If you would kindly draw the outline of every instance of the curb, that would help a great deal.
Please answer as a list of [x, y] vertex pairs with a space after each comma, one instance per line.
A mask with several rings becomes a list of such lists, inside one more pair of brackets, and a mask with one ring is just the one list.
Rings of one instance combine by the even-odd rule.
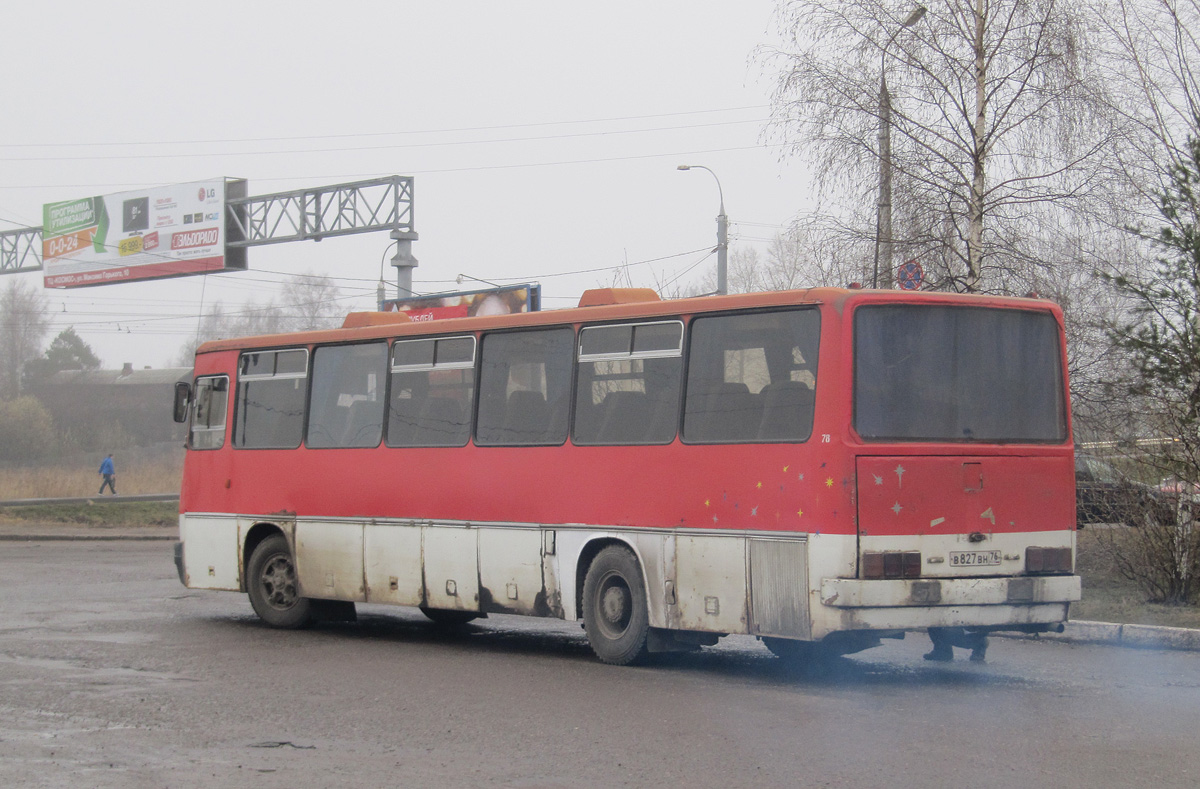
[[124, 495], [73, 497], [19, 499], [4, 500], [0, 501], [0, 507], [13, 507], [66, 504], [108, 504], [138, 502], [170, 502], [179, 500], [179, 494], [130, 494]]
[[40, 534], [0, 534], [0, 542], [42, 542], [65, 541], [162, 541], [173, 540], [178, 541], [178, 535], [139, 535], [123, 534], [101, 535], [68, 535], [60, 534], [54, 535]]
[[1062, 633], [1043, 633], [1034, 635], [1008, 634], [995, 634], [1030, 640], [1043, 640], [1067, 643], [1096, 644], [1153, 649], [1200, 650], [1200, 629], [1194, 629], [1162, 626], [1081, 621], [1068, 621]]

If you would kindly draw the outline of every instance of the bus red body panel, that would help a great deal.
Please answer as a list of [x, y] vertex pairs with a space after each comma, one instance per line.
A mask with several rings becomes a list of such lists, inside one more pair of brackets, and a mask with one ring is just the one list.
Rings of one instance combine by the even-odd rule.
[[1075, 483], [1073, 461], [1069, 452], [1060, 452], [1058, 457], [1046, 457], [1040, 447], [1038, 456], [977, 456], [957, 454], [947, 456], [903, 455], [858, 458], [858, 487], [859, 533], [865, 535], [906, 535], [1033, 532], [1059, 530], [1074, 517], [1074, 503], [1061, 494]]

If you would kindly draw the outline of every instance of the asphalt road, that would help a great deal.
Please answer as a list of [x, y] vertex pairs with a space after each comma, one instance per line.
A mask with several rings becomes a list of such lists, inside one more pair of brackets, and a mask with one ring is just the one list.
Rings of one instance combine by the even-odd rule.
[[243, 595], [186, 590], [176, 580], [169, 542], [0, 542], [0, 786], [91, 787], [644, 787], [843, 787], [1116, 786], [1195, 787], [1200, 781], [1200, 654], [993, 638], [987, 665], [925, 663], [926, 639], [916, 635], [815, 670], [790, 667], [749, 638], [730, 639], [699, 654], [666, 658], [649, 667], [613, 668], [593, 659], [578, 624], [498, 616], [458, 631], [439, 630], [414, 610], [360, 606], [360, 621], [299, 632], [274, 631], [259, 625]]

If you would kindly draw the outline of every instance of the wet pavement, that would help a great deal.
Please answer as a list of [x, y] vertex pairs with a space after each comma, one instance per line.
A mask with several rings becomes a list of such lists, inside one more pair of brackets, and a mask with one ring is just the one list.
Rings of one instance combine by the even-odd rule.
[[413, 609], [360, 606], [360, 622], [286, 633], [259, 625], [243, 595], [187, 590], [176, 580], [169, 540], [39, 541], [0, 542], [0, 786], [92, 787], [499, 786], [527, 787], [662, 786], [1195, 786], [1200, 779], [1200, 654], [993, 638], [987, 664], [924, 662], [928, 641], [918, 635], [823, 666], [797, 667], [776, 659], [752, 638], [732, 638], [697, 654], [662, 657], [645, 667], [615, 668], [596, 662], [577, 623], [497, 616], [453, 631], [435, 626]]

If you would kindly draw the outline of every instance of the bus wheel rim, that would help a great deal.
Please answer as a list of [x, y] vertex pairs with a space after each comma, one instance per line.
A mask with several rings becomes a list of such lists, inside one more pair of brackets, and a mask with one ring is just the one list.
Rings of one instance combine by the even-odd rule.
[[273, 607], [279, 609], [286, 609], [292, 607], [298, 600], [295, 578], [295, 572], [289, 557], [283, 556], [274, 556], [266, 563], [260, 577], [266, 600]]
[[602, 582], [597, 606], [598, 622], [603, 632], [610, 637], [619, 637], [627, 630], [632, 614], [632, 596], [628, 587], [623, 578], [618, 575], [611, 575]]

